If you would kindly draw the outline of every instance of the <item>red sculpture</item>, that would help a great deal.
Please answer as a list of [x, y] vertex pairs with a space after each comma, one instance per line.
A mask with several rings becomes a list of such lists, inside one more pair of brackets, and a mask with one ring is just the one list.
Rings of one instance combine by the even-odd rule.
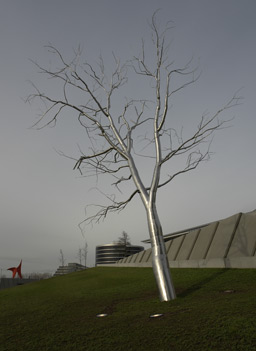
[[13, 278], [15, 278], [17, 272], [19, 276], [22, 280], [21, 268], [22, 262], [22, 261], [21, 259], [19, 266], [17, 267], [12, 267], [7, 269], [7, 270], [11, 270], [13, 273], [12, 279]]

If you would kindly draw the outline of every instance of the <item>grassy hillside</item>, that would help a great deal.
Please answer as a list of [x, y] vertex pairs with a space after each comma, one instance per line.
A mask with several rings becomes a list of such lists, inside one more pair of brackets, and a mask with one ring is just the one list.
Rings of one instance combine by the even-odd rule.
[[[109, 350], [116, 351], [121, 350], [130, 351], [140, 350], [205, 351], [213, 350], [224, 351], [251, 351], [256, 350], [256, 270], [208, 269], [173, 269], [172, 273], [178, 296], [176, 300], [163, 303], [159, 302], [152, 271], [150, 268], [114, 268], [100, 267], [85, 271], [0, 291], [0, 351], [44, 351]], [[161, 318], [149, 318], [152, 313], [164, 313]], [[106, 318], [96, 318], [97, 313], [108, 313]]]

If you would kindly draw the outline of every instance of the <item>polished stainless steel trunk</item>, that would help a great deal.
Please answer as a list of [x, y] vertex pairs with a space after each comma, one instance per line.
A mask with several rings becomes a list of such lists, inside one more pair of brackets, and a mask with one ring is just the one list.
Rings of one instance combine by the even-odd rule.
[[152, 251], [152, 263], [155, 279], [158, 287], [160, 300], [163, 301], [168, 301], [176, 298], [175, 291], [171, 276], [167, 257], [166, 252], [165, 244], [163, 238], [162, 230], [161, 226], [155, 206], [153, 206], [148, 208], [147, 212], [148, 216], [148, 222], [151, 241]]

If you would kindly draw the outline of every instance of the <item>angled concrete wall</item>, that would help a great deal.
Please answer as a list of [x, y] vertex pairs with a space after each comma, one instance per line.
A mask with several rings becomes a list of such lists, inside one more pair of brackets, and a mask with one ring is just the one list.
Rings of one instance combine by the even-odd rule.
[[136, 263], [140, 263], [141, 262], [144, 255], [146, 251], [146, 250], [139, 252], [137, 256], [135, 261]]
[[194, 247], [196, 242], [199, 235], [200, 230], [196, 230], [192, 232], [191, 231], [190, 235], [185, 235], [184, 241], [183, 242], [176, 259], [179, 260], [188, 260]]
[[256, 249], [256, 239], [255, 241], [256, 233], [256, 211], [254, 211], [246, 214], [242, 214], [239, 225], [235, 234], [230, 248], [228, 252], [227, 257], [233, 257], [254, 256]]
[[129, 262], [134, 263], [136, 261], [138, 254], [138, 253], [135, 254], [131, 256], [131, 261]]
[[183, 242], [185, 238], [185, 235], [182, 235], [174, 239], [167, 256], [169, 261], [175, 260], [179, 252]]
[[217, 258], [225, 258], [229, 249], [240, 219], [241, 215], [241, 213], [235, 215], [221, 221], [220, 221], [213, 239], [207, 254], [206, 259]]
[[[180, 235], [166, 242], [166, 251], [170, 267], [192, 267], [199, 268], [203, 267], [208, 268], [212, 267], [243, 268], [256, 268], [256, 210], [248, 213], [239, 213], [225, 219], [211, 223], [199, 229], [193, 230]], [[118, 262], [116, 266], [130, 266], [143, 267], [152, 265], [151, 249], [148, 249]]]
[[189, 258], [190, 259], [194, 260], [205, 259], [206, 256], [208, 252], [214, 236], [217, 228], [219, 224], [219, 222], [214, 222], [203, 228], [199, 231], [198, 237], [196, 242], [192, 250], [191, 254]]
[[141, 263], [144, 263], [149, 261], [151, 257], [152, 251], [151, 253], [151, 248], [146, 250], [145, 251], [145, 252], [141, 260]]
[[166, 245], [166, 252], [168, 256], [170, 249], [173, 242], [171, 239], [170, 241], [166, 242], [165, 247]]

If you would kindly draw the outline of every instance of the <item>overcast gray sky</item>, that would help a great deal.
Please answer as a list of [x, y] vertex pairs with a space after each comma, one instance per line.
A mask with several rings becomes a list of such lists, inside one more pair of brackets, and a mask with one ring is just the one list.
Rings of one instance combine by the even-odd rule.
[[[229, 112], [229, 117], [235, 117], [230, 128], [219, 132], [214, 139], [212, 146], [213, 156], [211, 161], [203, 164], [194, 172], [180, 177], [158, 194], [159, 213], [165, 234], [170, 232], [223, 218], [238, 212], [247, 212], [256, 208], [256, 190], [255, 186], [256, 166], [255, 160], [256, 138], [256, 93], [255, 89], [256, 73], [255, 65], [256, 59], [256, 2], [252, 0], [93, 0], [43, 0], [1, 0], [0, 5], [0, 148], [1, 162], [0, 203], [0, 267], [3, 274], [12, 275], [4, 269], [16, 265], [23, 259], [23, 272], [54, 272], [59, 264], [59, 249], [63, 250], [67, 262], [77, 261], [77, 250], [83, 245], [84, 239], [78, 227], [84, 216], [84, 209], [87, 204], [100, 201], [100, 195], [89, 189], [95, 185], [92, 179], [80, 177], [78, 172], [72, 170], [74, 162], [59, 156], [55, 149], [79, 157], [77, 144], [86, 147], [86, 136], [69, 117], [54, 128], [48, 128], [38, 131], [28, 129], [36, 120], [39, 106], [26, 104], [22, 101], [32, 92], [29, 80], [40, 86], [46, 84], [29, 59], [33, 59], [47, 66], [51, 59], [43, 46], [51, 42], [65, 55], [69, 57], [78, 44], [82, 45], [84, 58], [93, 62], [100, 54], [109, 56], [113, 50], [122, 59], [129, 58], [138, 53], [141, 37], [151, 38], [147, 23], [155, 9], [160, 8], [159, 17], [163, 23], [170, 19], [175, 22], [175, 28], [172, 32], [171, 54], [175, 61], [183, 64], [193, 56], [196, 61], [200, 59], [201, 79], [196, 84], [178, 97], [173, 112], [177, 113], [176, 117], [188, 131], [196, 124], [204, 111], [213, 112], [226, 103], [239, 88], [243, 88], [244, 104]], [[112, 242], [125, 230], [130, 235], [133, 245], [148, 237], [146, 219], [143, 207], [137, 198], [123, 213], [112, 215], [101, 224], [85, 228], [85, 237], [88, 243], [88, 265], [94, 265], [95, 245]]]

